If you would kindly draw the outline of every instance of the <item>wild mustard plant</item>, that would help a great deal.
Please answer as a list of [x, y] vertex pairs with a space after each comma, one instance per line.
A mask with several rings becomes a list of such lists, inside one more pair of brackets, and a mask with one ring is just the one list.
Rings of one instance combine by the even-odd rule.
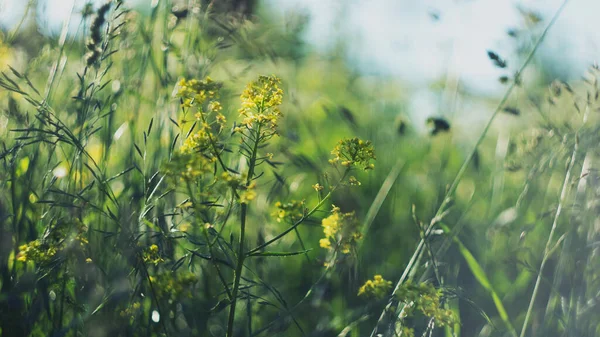
[[164, 262], [164, 260], [161, 256], [158, 245], [154, 244], [151, 245], [151, 246], [146, 249], [143, 255], [143, 261], [151, 263], [155, 265], [160, 264], [158, 263]]
[[370, 170], [374, 169], [374, 164], [370, 161], [375, 159], [374, 149], [370, 141], [364, 141], [358, 138], [353, 138], [349, 139], [345, 139], [340, 141], [331, 152], [334, 156], [329, 162], [333, 164], [339, 164], [346, 168], [355, 167], [365, 170]]
[[338, 250], [344, 254], [350, 254], [356, 247], [362, 236], [359, 230], [359, 224], [354, 212], [342, 213], [339, 207], [333, 206], [332, 210], [330, 215], [322, 220], [322, 224], [324, 236], [319, 242], [320, 247], [331, 251], [334, 250]]
[[360, 287], [358, 292], [358, 296], [370, 296], [374, 297], [378, 299], [384, 298], [385, 296], [389, 295], [389, 291], [392, 286], [392, 282], [384, 279], [381, 275], [375, 275], [373, 280], [368, 280]]
[[[259, 137], [264, 137], [265, 141], [277, 133], [277, 122], [282, 116], [279, 106], [282, 104], [283, 90], [279, 88], [280, 80], [274, 76], [260, 76], [257, 80], [248, 84], [241, 96], [242, 106], [239, 110], [240, 115], [244, 118], [241, 123], [248, 130], [254, 126], [259, 130], [263, 128], [262, 133], [258, 132]], [[244, 131], [240, 127], [239, 131]]]
[[426, 317], [434, 319], [437, 326], [442, 327], [454, 324], [455, 319], [452, 310], [444, 309], [442, 305], [443, 294], [442, 290], [437, 288], [430, 283], [424, 282], [416, 285], [408, 280], [395, 294], [401, 303], [405, 305], [400, 318], [405, 318], [415, 314], [416, 310]]
[[42, 239], [37, 239], [19, 247], [19, 252], [16, 259], [21, 262], [26, 262], [31, 261], [35, 263], [40, 267], [47, 267], [53, 263], [72, 260], [86, 261], [87, 249], [89, 242], [87, 238], [87, 227], [78, 219], [74, 221], [60, 221], [48, 229]]
[[[263, 152], [271, 138], [279, 134], [278, 122], [282, 115], [280, 108], [284, 93], [280, 86], [281, 81], [276, 76], [259, 76], [257, 80], [249, 83], [241, 94], [240, 123], [232, 127], [233, 134], [225, 134], [227, 118], [220, 113], [222, 107], [218, 100], [218, 91], [222, 86], [208, 78], [204, 80], [180, 80], [176, 96], [181, 100], [181, 107], [184, 115], [183, 120], [193, 109], [195, 120], [188, 129], [181, 129], [188, 133], [180, 148], [165, 167], [169, 175], [176, 178], [175, 182], [189, 198], [183, 209], [195, 218], [196, 223], [215, 223], [201, 228], [206, 241], [209, 256], [225, 256], [230, 253], [223, 250], [221, 234], [230, 215], [237, 210], [239, 225], [237, 246], [230, 246], [236, 259], [227, 263], [233, 268], [232, 282], [227, 282], [224, 267], [211, 258], [229, 303], [229, 316], [227, 326], [227, 336], [233, 336], [235, 330], [236, 304], [239, 300], [242, 275], [247, 258], [270, 254], [264, 250], [294, 229], [303, 247], [297, 228], [324, 204], [341, 184], [360, 185], [356, 178], [347, 176], [355, 168], [369, 171], [375, 167], [371, 162], [375, 157], [372, 144], [356, 138], [343, 140], [333, 149], [334, 158], [330, 161], [334, 166], [341, 165], [343, 169], [339, 182], [331, 185], [327, 194], [321, 198], [320, 192], [325, 188], [318, 184], [312, 186], [320, 195], [318, 204], [309, 210], [304, 201], [277, 202], [272, 215], [278, 223], [284, 223], [289, 226], [272, 239], [252, 249], [247, 249], [246, 224], [250, 217], [249, 208], [259, 192], [260, 185], [258, 179], [263, 174], [256, 171], [263, 164], [271, 161], [274, 155], [270, 152]], [[343, 254], [349, 254], [361, 237], [354, 212], [343, 213], [335, 206], [331, 215], [322, 220], [325, 238], [321, 240], [321, 246], [333, 252], [339, 251]], [[239, 140], [239, 154], [246, 159], [244, 165], [240, 167], [227, 139]], [[225, 207], [218, 215], [215, 206]], [[148, 261], [156, 261], [151, 256]]]
[[275, 203], [276, 210], [272, 214], [278, 223], [284, 222], [288, 224], [293, 225], [297, 221], [302, 218], [304, 214], [306, 209], [305, 202], [303, 201], [292, 200], [292, 201], [285, 203], [279, 201]]

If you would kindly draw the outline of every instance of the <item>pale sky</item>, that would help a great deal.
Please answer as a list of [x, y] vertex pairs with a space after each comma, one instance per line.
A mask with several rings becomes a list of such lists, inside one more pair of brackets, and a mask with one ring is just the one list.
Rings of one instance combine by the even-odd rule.
[[[309, 14], [311, 19], [306, 35], [306, 40], [319, 50], [326, 51], [335, 39], [347, 41], [347, 59], [364, 72], [380, 74], [423, 87], [442, 77], [448, 72], [459, 77], [469, 90], [484, 95], [499, 95], [504, 89], [496, 79], [504, 72], [493, 66], [486, 54], [486, 50], [494, 50], [507, 59], [510, 71], [516, 70], [520, 61], [515, 58], [515, 41], [506, 34], [510, 28], [523, 28], [523, 18], [517, 9], [519, 7], [539, 13], [543, 20], [537, 32], [544, 26], [563, 0], [526, 0], [518, 1], [496, 0], [270, 0], [263, 1], [284, 16], [290, 12], [302, 11]], [[580, 77], [588, 66], [598, 59], [600, 52], [600, 35], [597, 22], [600, 11], [600, 0], [571, 0], [538, 52], [538, 59], [549, 64], [558, 64], [562, 67], [554, 71], [565, 80]], [[59, 32], [63, 21], [67, 18], [74, 1], [78, 10], [86, 1], [81, 0], [39, 0], [39, 18], [52, 32]], [[17, 20], [23, 12], [26, 0], [0, 0], [0, 25], [9, 26]], [[150, 6], [151, 0], [138, 0], [133, 2]], [[76, 17], [71, 23], [71, 29], [75, 29], [79, 21]], [[439, 15], [438, 21], [432, 18], [432, 12]]]
[[[325, 51], [331, 45], [330, 41], [335, 38], [350, 39], [348, 57], [357, 62], [364, 71], [372, 71], [401, 78], [417, 84], [425, 84], [437, 79], [449, 71], [461, 77], [468, 87], [481, 93], [490, 94], [502, 92], [502, 87], [496, 80], [498, 76], [505, 73], [493, 66], [486, 54], [487, 50], [494, 50], [508, 60], [510, 70], [515, 71], [519, 63], [515, 58], [515, 41], [506, 33], [510, 28], [524, 28], [522, 16], [516, 6], [539, 13], [543, 20], [536, 32], [540, 32], [561, 4], [563, 0], [540, 0], [518, 1], [494, 0], [369, 0], [268, 0], [282, 12], [304, 10], [312, 17], [307, 39]], [[562, 69], [556, 69], [557, 75], [566, 79], [579, 78], [587, 67], [597, 60], [600, 54], [600, 35], [598, 28], [599, 0], [571, 0], [539, 50], [538, 57], [543, 62], [560, 63]], [[434, 21], [430, 13], [437, 13], [440, 20]]]

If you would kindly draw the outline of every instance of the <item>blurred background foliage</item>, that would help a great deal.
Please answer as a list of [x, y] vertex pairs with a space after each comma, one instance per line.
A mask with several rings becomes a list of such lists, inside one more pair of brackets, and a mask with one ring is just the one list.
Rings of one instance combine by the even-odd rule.
[[[424, 231], [445, 198], [448, 189], [498, 103], [498, 97], [471, 92], [451, 73], [428, 84], [428, 98], [436, 111], [425, 116], [409, 101], [415, 90], [403, 79], [361, 71], [344, 54], [354, 40], [337, 40], [327, 52], [316, 50], [304, 36], [311, 18], [303, 12], [278, 15], [273, 2], [249, 1], [160, 1], [121, 7], [122, 14], [109, 20], [115, 33], [105, 59], [89, 67], [88, 39], [99, 5], [81, 7], [77, 32], [50, 34], [37, 26], [35, 0], [21, 24], [0, 32], [0, 65], [6, 86], [16, 85], [36, 100], [34, 106], [20, 93], [0, 88], [0, 274], [0, 327], [2, 336], [74, 336], [141, 335], [224, 336], [223, 302], [209, 262], [188, 259], [176, 274], [155, 280], [163, 312], [157, 321], [152, 316], [156, 309], [145, 286], [132, 281], [141, 274], [126, 246], [132, 243], [122, 232], [137, 233], [140, 248], [158, 241], [167, 263], [148, 267], [156, 276], [168, 272], [187, 251], [174, 242], [178, 235], [199, 236], [198, 226], [177, 212], [183, 196], [173, 193], [150, 203], [150, 192], [162, 195], [170, 190], [158, 181], [166, 160], [171, 157], [176, 135], [188, 125], [173, 94], [179, 78], [211, 78], [224, 84], [221, 94], [224, 115], [231, 121], [238, 120], [239, 96], [246, 84], [260, 74], [277, 74], [285, 91], [279, 135], [271, 143], [276, 169], [269, 173], [254, 206], [249, 240], [260, 242], [282, 231], [272, 215], [276, 201], [305, 200], [308, 205], [318, 202], [313, 183], [327, 184], [323, 174], [329, 170], [330, 151], [341, 137], [357, 137], [373, 141], [377, 158], [374, 173], [356, 175], [362, 186], [337, 191], [331, 202], [346, 212], [354, 211], [366, 230], [361, 246], [353, 257], [323, 275], [325, 255], [318, 243], [322, 236], [321, 219], [329, 214], [325, 210], [297, 229], [310, 253], [277, 259], [268, 257], [253, 265], [267, 286], [255, 293], [262, 302], [243, 313], [237, 336], [369, 336], [387, 301], [357, 297], [359, 287], [378, 273], [395, 285], [402, 275]], [[597, 336], [600, 332], [598, 244], [598, 175], [595, 168], [598, 152], [598, 93], [595, 68], [569, 84], [552, 78], [552, 73], [535, 60], [518, 78], [503, 66], [502, 56], [492, 53], [489, 61], [502, 71], [497, 80], [507, 88], [516, 80], [516, 85], [467, 167], [441, 223], [451, 230], [426, 237], [431, 255], [424, 253], [411, 274], [416, 280], [429, 281], [443, 289], [447, 302], [461, 322], [455, 329], [436, 329], [433, 335], [480, 336], [511, 336], [523, 326], [538, 275], [542, 276], [526, 336]], [[58, 264], [43, 274], [33, 262], [17, 263], [20, 246], [44, 237], [59, 217], [83, 221], [89, 237], [82, 260], [66, 267]], [[85, 190], [94, 179], [85, 167], [77, 177], [69, 164], [78, 151], [60, 144], [58, 137], [32, 138], [38, 106], [50, 107], [57, 118], [72, 130], [121, 204], [113, 216], [120, 229], [105, 218], [112, 204], [96, 187]], [[549, 20], [524, 11], [528, 25], [514, 41], [518, 52], [508, 61], [513, 67], [523, 62]], [[540, 274], [540, 266], [558, 207], [563, 209], [550, 245], [558, 244]], [[299, 251], [297, 236], [289, 235], [276, 246], [278, 251]], [[409, 323], [417, 335], [428, 331], [428, 320], [415, 316]], [[95, 86], [96, 94], [88, 100], [77, 99], [89, 94], [82, 84]], [[561, 199], [566, 171], [570, 173], [566, 195]], [[58, 192], [80, 190], [78, 199]], [[226, 229], [224, 236], [237, 235], [235, 229]], [[442, 277], [438, 280], [431, 269], [432, 264]], [[84, 102], [90, 115], [81, 116]], [[90, 203], [104, 212], [89, 211]]]

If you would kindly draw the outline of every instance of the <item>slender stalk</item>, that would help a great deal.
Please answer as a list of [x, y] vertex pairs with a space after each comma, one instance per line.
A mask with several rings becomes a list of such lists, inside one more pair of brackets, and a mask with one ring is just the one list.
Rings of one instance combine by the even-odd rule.
[[244, 261], [245, 259], [244, 247], [245, 241], [245, 231], [247, 211], [247, 204], [241, 204], [241, 219], [240, 230], [241, 230], [239, 242], [238, 253], [238, 258], [234, 278], [234, 282], [231, 296], [231, 300], [228, 323], [227, 330], [227, 337], [233, 337], [233, 328], [235, 317], [236, 304]]
[[[211, 240], [208, 234], [208, 230], [203, 226], [202, 230], [206, 240], [209, 251], [210, 257], [211, 257], [211, 261], [217, 272], [217, 274], [224, 288], [228, 298], [230, 301], [232, 298], [232, 294], [222, 273], [218, 263], [215, 257], [215, 253], [213, 247], [216, 240]], [[190, 184], [188, 182], [187, 187], [188, 194], [190, 197], [194, 206], [194, 207], [198, 204], [194, 197], [194, 193], [192, 192]], [[197, 209], [195, 211], [199, 213]]]
[[162, 316], [162, 319], [160, 319], [161, 326], [166, 337], [170, 336], [167, 329], [165, 321], [166, 317], [166, 313], [162, 309], [156, 292], [147, 267], [140, 253], [138, 251], [137, 257], [142, 267], [145, 276], [148, 282], [152, 296], [151, 297], [154, 301], [157, 307], [160, 316]]
[[[234, 275], [234, 281], [231, 295], [231, 299], [227, 330], [227, 337], [233, 337], [233, 329], [235, 318], [235, 313], [238, 294], [243, 266], [246, 255], [244, 251], [246, 222], [247, 218], [248, 207], [247, 203], [241, 203], [240, 224], [240, 234], [238, 250], [238, 255], [236, 267]], [[249, 163], [247, 180], [245, 185], [248, 187], [252, 181], [254, 174], [259, 143], [261, 140], [261, 125], [258, 124], [253, 148]]]

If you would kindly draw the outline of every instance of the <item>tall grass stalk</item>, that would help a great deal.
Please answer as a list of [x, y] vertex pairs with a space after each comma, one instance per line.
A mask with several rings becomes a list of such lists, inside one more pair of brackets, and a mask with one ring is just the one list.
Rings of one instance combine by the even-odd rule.
[[545, 266], [555, 247], [559, 245], [561, 241], [554, 243], [554, 237], [558, 222], [560, 216], [571, 187], [571, 173], [575, 165], [578, 154], [579, 146], [579, 134], [582, 128], [587, 124], [590, 108], [587, 104], [583, 116], [583, 121], [575, 135], [575, 140], [571, 156], [569, 160], [562, 186], [556, 211], [554, 215], [552, 224], [545, 247], [543, 255], [529, 304], [521, 330], [520, 337], [525, 337], [528, 325], [538, 293], [540, 284], [542, 279]]

